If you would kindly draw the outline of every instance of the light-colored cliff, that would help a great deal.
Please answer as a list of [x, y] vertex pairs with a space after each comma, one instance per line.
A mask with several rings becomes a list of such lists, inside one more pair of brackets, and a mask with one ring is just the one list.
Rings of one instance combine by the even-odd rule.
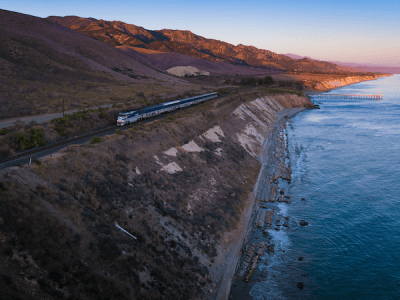
[[355, 76], [351, 76], [340, 78], [329, 80], [324, 81], [317, 83], [315, 89], [319, 91], [326, 91], [332, 89], [337, 88], [364, 81], [374, 80], [380, 77], [381, 76], [375, 75], [359, 75]]

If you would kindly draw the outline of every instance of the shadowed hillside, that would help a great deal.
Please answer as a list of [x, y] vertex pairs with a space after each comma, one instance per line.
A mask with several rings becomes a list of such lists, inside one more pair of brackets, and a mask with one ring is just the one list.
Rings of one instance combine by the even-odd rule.
[[139, 91], [137, 86], [126, 89], [124, 85], [136, 83], [151, 84], [156, 78], [158, 83], [167, 82], [180, 82], [178, 79], [144, 65], [122, 51], [114, 47], [47, 20], [27, 15], [0, 10], [0, 119], [51, 112], [60, 111], [63, 98], [66, 103], [66, 108], [76, 108], [105, 103], [114, 103], [111, 99], [116, 97], [131, 98]]

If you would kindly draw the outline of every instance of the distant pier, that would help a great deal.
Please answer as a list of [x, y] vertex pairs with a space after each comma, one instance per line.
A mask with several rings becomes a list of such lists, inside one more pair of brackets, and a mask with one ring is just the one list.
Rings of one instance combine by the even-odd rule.
[[375, 95], [357, 94], [313, 94], [307, 95], [311, 98], [316, 99], [322, 99], [320, 98], [329, 99], [356, 99], [375, 100], [382, 100], [383, 96], [382, 98], [381, 92], [379, 95]]

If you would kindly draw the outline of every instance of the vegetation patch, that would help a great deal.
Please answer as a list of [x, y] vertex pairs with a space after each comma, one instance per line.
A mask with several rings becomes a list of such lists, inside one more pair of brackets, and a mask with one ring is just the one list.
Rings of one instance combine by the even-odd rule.
[[0, 131], [0, 135], [5, 135], [9, 133], [7, 132], [9, 132], [7, 128], [1, 128]]
[[23, 132], [14, 132], [13, 135], [16, 139], [19, 144], [20, 149], [23, 150], [30, 149], [34, 147], [38, 147], [46, 145], [46, 141], [43, 138], [43, 129], [41, 128], [32, 128], [26, 131], [29, 133], [30, 137], [29, 137]]
[[92, 144], [101, 143], [103, 140], [101, 137], [95, 136], [91, 138], [90, 144]]

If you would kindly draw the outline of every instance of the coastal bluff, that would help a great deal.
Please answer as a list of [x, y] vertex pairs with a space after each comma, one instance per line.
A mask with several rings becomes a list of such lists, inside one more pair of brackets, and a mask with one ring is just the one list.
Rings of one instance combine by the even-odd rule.
[[234, 269], [236, 253], [240, 250], [254, 202], [253, 192], [261, 166], [267, 156], [262, 155], [263, 146], [269, 142], [275, 148], [271, 133], [278, 137], [276, 122], [291, 115], [287, 113], [314, 107], [307, 97], [295, 93], [268, 94], [258, 89], [229, 95], [177, 113], [171, 116], [136, 126], [101, 139], [99, 143], [68, 146], [60, 152], [49, 155], [30, 165], [17, 166], [2, 170], [0, 174], [1, 199], [0, 214], [1, 219], [0, 244], [2, 297], [65, 299], [105, 297], [123, 299], [216, 299], [221, 287], [229, 287], [229, 276]]
[[336, 78], [328, 80], [322, 81], [316, 84], [315, 89], [315, 90], [320, 91], [327, 91], [332, 89], [341, 87], [356, 83], [365, 81], [374, 80], [380, 77], [385, 77], [390, 75], [357, 75], [355, 76], [349, 76], [340, 78]]

